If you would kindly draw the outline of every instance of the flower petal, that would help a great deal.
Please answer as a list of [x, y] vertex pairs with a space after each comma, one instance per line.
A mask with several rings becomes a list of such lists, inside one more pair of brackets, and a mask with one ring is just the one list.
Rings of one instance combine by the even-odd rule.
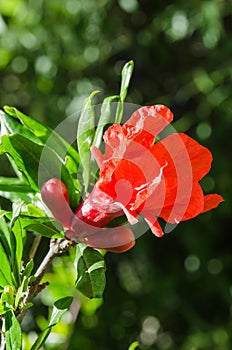
[[185, 196], [183, 191], [181, 191], [181, 196], [169, 206], [164, 206], [159, 215], [161, 217], [167, 222], [174, 224], [176, 224], [181, 221], [188, 220], [198, 215], [202, 212], [204, 205], [204, 196], [201, 187], [198, 183], [194, 183], [192, 187], [191, 196]]
[[133, 234], [129, 227], [125, 226], [121, 226], [119, 227], [115, 227], [109, 228], [102, 230], [97, 231], [95, 234], [84, 237], [83, 242], [89, 246], [92, 247], [100, 249], [104, 249], [108, 250], [112, 252], [118, 252], [118, 253], [127, 251], [133, 247], [135, 243], [135, 239]]
[[122, 127], [127, 139], [133, 140], [142, 144], [148, 147], [153, 143], [155, 138], [173, 119], [173, 115], [171, 111], [166, 106], [162, 105], [155, 105], [153, 106], [146, 106], [139, 109], [134, 112], [129, 120]]
[[222, 202], [225, 200], [220, 195], [216, 194], [209, 194], [204, 197], [204, 208], [202, 212], [203, 213], [215, 208]]
[[[156, 144], [154, 146], [152, 150], [154, 155], [161, 164], [165, 159], [170, 165], [170, 160], [174, 165], [179, 177], [192, 177], [192, 181], [198, 181], [208, 173], [211, 167], [212, 155], [210, 151], [188, 136], [182, 133], [176, 133], [168, 136]], [[169, 168], [167, 167], [164, 172], [167, 172]]]
[[158, 237], [162, 237], [164, 234], [162, 229], [156, 217], [152, 216], [147, 213], [146, 216], [147, 217], [144, 217], [150, 228], [153, 234]]

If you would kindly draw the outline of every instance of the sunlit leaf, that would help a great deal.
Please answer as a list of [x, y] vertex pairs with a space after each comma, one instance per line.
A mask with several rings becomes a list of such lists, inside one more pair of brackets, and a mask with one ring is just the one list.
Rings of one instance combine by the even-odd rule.
[[4, 177], [0, 177], [0, 191], [11, 192], [18, 192], [27, 193], [32, 192], [32, 188], [25, 183], [21, 180], [17, 178]]
[[21, 328], [17, 319], [12, 310], [8, 310], [6, 313], [5, 320], [5, 328], [6, 350], [21, 350], [22, 348], [22, 333]]
[[92, 144], [98, 148], [100, 147], [102, 141], [103, 131], [106, 124], [110, 122], [111, 116], [112, 110], [111, 112], [112, 106], [112, 102], [120, 97], [117, 94], [116, 96], [112, 96], [105, 98], [102, 104], [101, 109], [100, 116], [95, 134], [94, 139]]
[[[16, 165], [20, 171], [24, 174], [31, 186], [33, 190], [38, 191], [38, 173], [40, 176], [40, 180], [42, 183], [51, 178], [55, 177], [59, 178], [61, 175], [61, 179], [65, 182], [66, 186], [72, 188], [74, 187], [72, 178], [61, 160], [54, 151], [47, 147], [44, 147], [33, 142], [21, 135], [15, 134], [10, 136], [6, 135], [2, 137], [2, 143], [0, 146], [0, 153], [6, 153], [10, 155], [13, 159]], [[43, 156], [41, 156], [43, 151]]]
[[9, 261], [5, 251], [1, 243], [0, 244], [0, 282], [0, 286], [3, 287], [7, 285], [13, 285], [13, 282], [11, 274], [11, 269]]
[[[49, 137], [49, 147], [56, 151], [60, 156], [64, 156], [66, 154], [70, 156], [74, 161], [77, 166], [79, 163], [79, 156], [76, 150], [68, 144], [68, 142], [55, 132], [53, 130], [32, 118], [24, 114], [18, 110], [14, 107], [5, 106], [4, 111], [13, 118], [17, 118], [27, 130], [34, 134], [34, 136], [38, 139], [44, 144], [46, 143]], [[18, 133], [15, 129], [13, 133]]]
[[20, 221], [17, 216], [13, 222], [11, 230], [13, 234], [12, 240], [13, 238], [14, 242], [14, 250], [12, 258], [12, 267], [14, 275], [18, 285], [20, 285], [20, 274], [21, 266], [23, 251], [23, 240], [25, 236], [25, 232], [23, 227]]
[[121, 77], [120, 97], [120, 101], [118, 103], [115, 120], [115, 123], [120, 123], [123, 115], [123, 109], [124, 109], [123, 105], [126, 98], [129, 85], [131, 77], [133, 72], [134, 66], [134, 62], [131, 60], [125, 64], [122, 70]]
[[76, 248], [76, 253], [77, 275], [76, 288], [82, 293], [89, 298], [98, 298], [102, 297], [105, 287], [106, 282], [105, 277], [105, 262], [103, 257], [100, 252], [94, 249], [87, 247], [82, 244], [78, 244]]
[[35, 342], [31, 348], [31, 350], [37, 350], [41, 349], [41, 347], [45, 342], [51, 331], [52, 327], [56, 325], [60, 320], [66, 311], [67, 312], [74, 298], [70, 297], [66, 297], [61, 299], [60, 299], [54, 303], [54, 305], [48, 326], [40, 335]]
[[128, 349], [129, 350], [136, 350], [134, 349], [138, 348], [139, 344], [138, 341], [133, 341], [135, 342], [131, 343]]
[[20, 217], [20, 222], [23, 228], [28, 231], [32, 231], [36, 232], [41, 235], [50, 238], [64, 238], [63, 228], [60, 222], [58, 221], [52, 220], [46, 217], [30, 217], [28, 217], [24, 216]]
[[84, 186], [86, 191], [88, 187], [90, 176], [90, 157], [91, 159], [90, 149], [93, 140], [95, 129], [95, 115], [94, 108], [92, 102], [93, 96], [99, 91], [95, 91], [87, 98], [86, 98], [83, 104], [82, 110], [78, 125], [77, 136], [77, 142], [82, 168], [82, 174]]

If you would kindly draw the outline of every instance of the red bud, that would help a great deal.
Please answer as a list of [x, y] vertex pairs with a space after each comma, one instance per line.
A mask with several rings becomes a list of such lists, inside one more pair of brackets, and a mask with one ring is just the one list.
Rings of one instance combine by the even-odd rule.
[[43, 184], [41, 191], [41, 195], [44, 202], [51, 211], [55, 219], [60, 221], [64, 228], [68, 229], [70, 226], [73, 214], [69, 204], [69, 200], [68, 191], [64, 183], [58, 179], [52, 178]]

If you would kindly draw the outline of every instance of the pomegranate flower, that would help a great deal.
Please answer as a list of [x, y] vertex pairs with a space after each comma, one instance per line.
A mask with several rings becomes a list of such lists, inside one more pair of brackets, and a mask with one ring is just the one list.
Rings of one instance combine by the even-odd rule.
[[60, 205], [52, 205], [53, 194], [48, 189], [49, 182], [44, 184], [42, 191], [42, 198], [51, 210], [55, 218], [61, 221], [67, 230], [66, 237], [76, 241], [82, 241], [92, 247], [102, 248], [116, 252], [126, 251], [134, 245], [135, 238], [128, 226], [122, 226], [110, 228], [105, 226], [113, 219], [126, 214], [128, 222], [132, 225], [137, 224], [139, 215], [143, 217], [154, 234], [159, 237], [163, 236], [163, 232], [157, 218], [162, 218], [170, 225], [175, 225], [182, 221], [187, 220], [216, 207], [224, 200], [220, 195], [214, 194], [204, 195], [199, 182], [210, 170], [212, 160], [212, 156], [210, 151], [183, 133], [174, 133], [155, 143], [157, 136], [173, 119], [173, 114], [168, 108], [162, 105], [155, 105], [141, 108], [134, 112], [129, 120], [124, 125], [114, 124], [104, 133], [105, 151], [103, 156], [96, 147], [92, 147], [91, 151], [100, 168], [99, 178], [89, 196], [79, 206], [73, 215], [69, 207], [67, 197], [62, 184], [58, 186], [62, 193], [64, 209], [60, 211]]

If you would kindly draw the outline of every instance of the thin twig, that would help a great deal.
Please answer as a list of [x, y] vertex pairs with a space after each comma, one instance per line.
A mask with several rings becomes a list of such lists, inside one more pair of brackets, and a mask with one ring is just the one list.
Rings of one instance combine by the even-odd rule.
[[75, 245], [74, 241], [70, 241], [65, 239], [52, 239], [51, 238], [49, 251], [48, 251], [41, 264], [37, 270], [34, 275], [36, 279], [35, 280], [35, 281], [30, 284], [26, 293], [23, 303], [22, 311], [18, 314], [17, 318], [19, 322], [23, 322], [22, 321], [26, 313], [26, 311], [24, 307], [25, 305], [33, 300], [41, 290], [45, 288], [47, 284], [40, 284], [41, 281], [44, 275], [50, 266], [55, 257], [62, 254], [68, 250], [71, 246]]
[[42, 236], [40, 235], [36, 235], [33, 241], [32, 246], [29, 253], [29, 260], [32, 260], [34, 257], [36, 253], [39, 246], [40, 242], [42, 238]]

